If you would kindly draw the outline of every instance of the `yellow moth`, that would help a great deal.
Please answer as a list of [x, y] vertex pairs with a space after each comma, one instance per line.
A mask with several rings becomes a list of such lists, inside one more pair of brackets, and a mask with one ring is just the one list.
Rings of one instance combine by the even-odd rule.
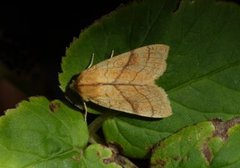
[[152, 45], [144, 46], [116, 56], [92, 66], [80, 73], [74, 84], [75, 89], [85, 102], [90, 101], [104, 107], [116, 110], [141, 116], [156, 118], [161, 118], [169, 116], [172, 114], [171, 106], [166, 93], [163, 89], [155, 84], [155, 80], [161, 76], [166, 69], [166, 60], [168, 56], [169, 47], [167, 45], [159, 44], [154, 44]]

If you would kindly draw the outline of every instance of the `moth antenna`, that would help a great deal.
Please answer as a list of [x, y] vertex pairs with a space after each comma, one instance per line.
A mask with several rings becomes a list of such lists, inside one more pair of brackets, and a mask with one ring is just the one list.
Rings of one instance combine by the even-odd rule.
[[87, 112], [88, 114], [87, 110], [87, 106], [85, 102], [83, 100], [83, 105], [85, 113], [84, 117], [85, 121], [86, 123], [87, 121]]
[[88, 69], [93, 65], [94, 57], [94, 52], [91, 57], [90, 63], [87, 68]]
[[81, 110], [83, 110], [82, 106], [79, 105], [75, 103], [67, 96], [64, 97], [68, 100], [66, 101], [68, 101], [76, 107]]
[[74, 103], [68, 96], [65, 96], [65, 97], [67, 100], [68, 101], [76, 107], [81, 110], [84, 110], [85, 114], [84, 115], [84, 119], [86, 123], [87, 121], [87, 107], [85, 102], [83, 100], [83, 109], [82, 106], [79, 105]]
[[112, 50], [111, 53], [110, 58], [112, 58], [114, 54], [114, 50]]

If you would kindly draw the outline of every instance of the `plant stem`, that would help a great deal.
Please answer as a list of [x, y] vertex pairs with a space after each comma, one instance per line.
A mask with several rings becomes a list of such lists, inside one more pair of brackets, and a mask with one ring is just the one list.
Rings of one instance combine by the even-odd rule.
[[89, 127], [89, 143], [104, 143], [103, 139], [98, 136], [97, 133], [97, 132], [100, 128], [105, 120], [109, 118], [117, 115], [116, 113], [108, 112], [105, 113], [96, 118], [95, 120], [90, 123], [88, 127]]

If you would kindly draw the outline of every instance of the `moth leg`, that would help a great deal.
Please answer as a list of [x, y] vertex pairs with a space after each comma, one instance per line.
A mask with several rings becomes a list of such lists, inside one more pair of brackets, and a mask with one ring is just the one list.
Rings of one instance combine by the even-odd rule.
[[112, 50], [111, 53], [110, 58], [112, 58], [114, 54], [114, 50]]
[[85, 102], [83, 100], [83, 106], [85, 114], [84, 117], [86, 123], [87, 121], [87, 106]]
[[91, 57], [90, 63], [89, 64], [87, 68], [88, 69], [93, 65], [94, 57], [94, 52]]

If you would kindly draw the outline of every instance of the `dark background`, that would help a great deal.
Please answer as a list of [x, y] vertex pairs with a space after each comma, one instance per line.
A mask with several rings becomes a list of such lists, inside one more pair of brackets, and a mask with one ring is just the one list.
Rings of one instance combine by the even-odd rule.
[[61, 59], [65, 54], [65, 50], [73, 39], [74, 37], [78, 37], [82, 29], [86, 28], [96, 20], [109, 13], [122, 5], [129, 3], [131, 0], [115, 0], [107, 1], [101, 0], [97, 1], [89, 0], [88, 2], [80, 3], [83, 1], [69, 2], [46, 3], [42, 4], [35, 2], [31, 2], [24, 5], [21, 3], [11, 2], [13, 3], [0, 3], [0, 113], [4, 111], [5, 109], [14, 107], [20, 100], [25, 99], [30, 96], [40, 95], [45, 96], [50, 99], [62, 98], [63, 94], [58, 86], [58, 72], [61, 72]]

